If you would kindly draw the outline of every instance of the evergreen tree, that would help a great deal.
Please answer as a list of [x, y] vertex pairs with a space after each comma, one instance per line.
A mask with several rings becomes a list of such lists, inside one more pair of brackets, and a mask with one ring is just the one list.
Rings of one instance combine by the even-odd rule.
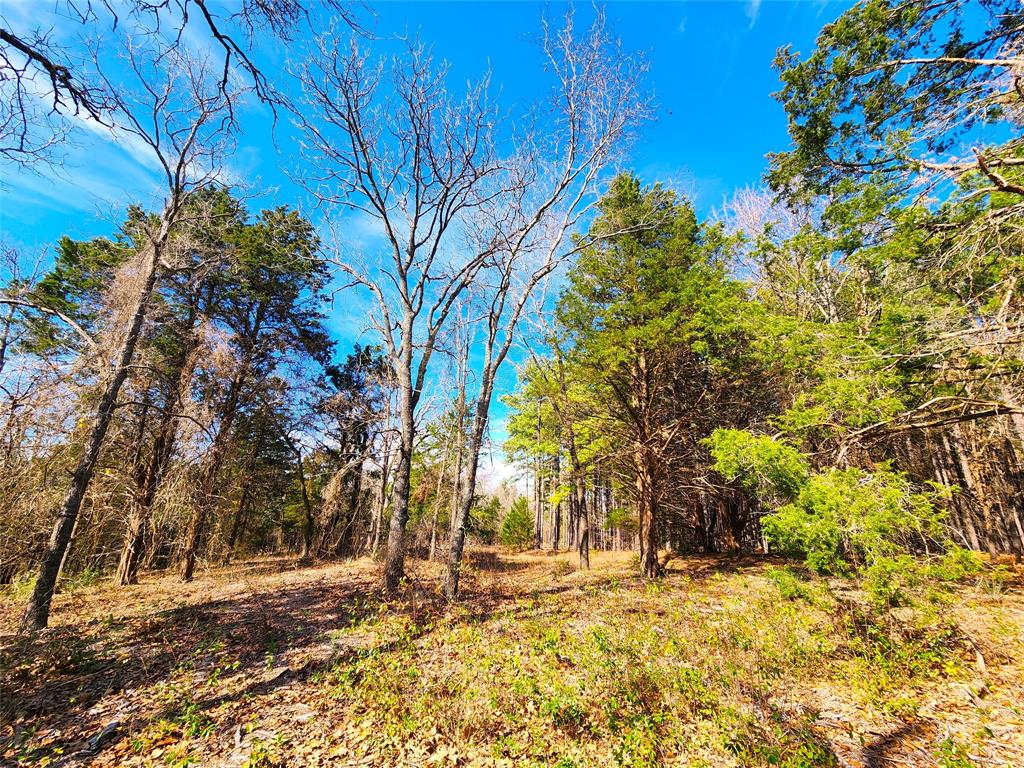
[[503, 521], [499, 536], [500, 541], [503, 545], [512, 549], [524, 549], [530, 546], [533, 536], [533, 524], [529, 512], [527, 498], [520, 496], [515, 499]]

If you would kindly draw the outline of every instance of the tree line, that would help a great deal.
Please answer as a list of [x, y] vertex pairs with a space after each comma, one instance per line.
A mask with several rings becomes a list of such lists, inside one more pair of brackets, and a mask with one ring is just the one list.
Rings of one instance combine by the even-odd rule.
[[508, 448], [534, 476], [537, 529], [556, 547], [567, 529], [585, 564], [592, 518], [626, 520], [637, 535], [643, 573], [654, 577], [664, 569], [658, 551], [779, 551], [801, 556], [822, 572], [867, 569], [894, 589], [913, 554], [937, 554], [967, 562], [966, 552], [1024, 553], [1024, 420], [1020, 383], [1021, 338], [1020, 263], [1024, 217], [1020, 68], [1024, 16], [1016, 3], [859, 3], [821, 31], [815, 51], [805, 59], [783, 48], [776, 59], [793, 147], [770, 157], [765, 189], [740, 191], [713, 220], [699, 221], [689, 200], [626, 173], [614, 180], [587, 232], [592, 239], [570, 270], [552, 319], [537, 324], [541, 338], [508, 401], [513, 413]]
[[[888, 585], [913, 552], [965, 561], [962, 551], [1023, 551], [1019, 268], [1022, 237], [1021, 51], [1024, 14], [1014, 2], [861, 2], [823, 29], [810, 57], [781, 50], [776, 61], [793, 146], [770, 158], [765, 189], [742, 192], [708, 221], [674, 190], [620, 170], [635, 134], [654, 113], [641, 59], [623, 50], [600, 12], [582, 29], [573, 15], [542, 27], [537, 48], [549, 89], [531, 103], [501, 104], [486, 77], [453, 92], [446, 66], [418, 41], [401, 41], [382, 55], [352, 14], [322, 31], [302, 5], [252, 3], [224, 20], [195, 0], [175, 7], [139, 3], [124, 21], [96, 11], [82, 20], [84, 34], [101, 30], [110, 44], [75, 61], [41, 35], [3, 31], [3, 65], [16, 98], [1, 122], [4, 159], [45, 171], [83, 119], [147, 150], [159, 169], [165, 201], [158, 211], [132, 206], [114, 237], [60, 242], [51, 261], [27, 266], [23, 253], [7, 252], [0, 359], [5, 440], [0, 475], [0, 579], [34, 579], [23, 627], [44, 628], [60, 575], [111, 571], [120, 585], [137, 582], [140, 568], [174, 568], [188, 582], [201, 562], [226, 562], [238, 552], [292, 551], [304, 558], [379, 553], [385, 590], [401, 588], [407, 553], [446, 560], [442, 590], [457, 599], [466, 538], [576, 549], [585, 568], [592, 548], [637, 548], [645, 576], [663, 573], [665, 552], [786, 550], [822, 570], [869, 569]], [[324, 216], [314, 224], [295, 204], [254, 212], [221, 174], [253, 100], [285, 115], [298, 137], [302, 187]], [[507, 397], [509, 454], [529, 475], [529, 506], [510, 485], [486, 499], [479, 482], [499, 373], [511, 358], [519, 362], [519, 387]], [[256, 27], [287, 41], [310, 30], [313, 52], [276, 78], [267, 78], [251, 45]], [[343, 306], [367, 306], [369, 343], [340, 348], [330, 327]], [[184, 34], [153, 33], [170, 19], [212, 36], [216, 57], [190, 50]], [[373, 222], [378, 240], [358, 248], [346, 235], [355, 216]], [[46, 121], [30, 119], [39, 77], [52, 103]]]

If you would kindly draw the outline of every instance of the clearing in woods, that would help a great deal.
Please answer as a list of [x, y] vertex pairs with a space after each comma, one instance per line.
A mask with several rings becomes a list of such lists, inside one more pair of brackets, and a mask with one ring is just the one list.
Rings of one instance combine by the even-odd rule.
[[1, 606], [0, 762], [6, 765], [439, 766], [897, 766], [1024, 765], [1024, 600], [1012, 565], [1001, 579], [934, 595], [929, 607], [872, 613], [846, 582], [809, 579], [780, 561], [691, 558], [672, 560], [664, 582], [636, 579], [634, 554], [592, 553], [593, 571], [577, 573], [571, 556], [483, 549], [472, 552], [464, 603], [449, 609], [436, 593], [437, 566], [414, 562], [402, 598], [385, 601], [378, 590], [379, 565], [367, 559], [304, 568], [287, 559], [255, 560], [212, 570], [187, 586], [168, 576], [147, 575], [139, 587], [116, 590], [106, 583], [73, 587], [56, 599], [53, 626], [30, 642], [13, 635], [22, 595], [7, 594]]

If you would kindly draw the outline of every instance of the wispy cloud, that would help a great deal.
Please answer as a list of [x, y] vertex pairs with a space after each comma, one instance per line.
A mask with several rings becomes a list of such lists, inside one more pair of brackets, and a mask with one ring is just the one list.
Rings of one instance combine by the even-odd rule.
[[753, 29], [758, 19], [762, 2], [762, 0], [747, 0], [744, 10], [749, 22], [748, 29]]

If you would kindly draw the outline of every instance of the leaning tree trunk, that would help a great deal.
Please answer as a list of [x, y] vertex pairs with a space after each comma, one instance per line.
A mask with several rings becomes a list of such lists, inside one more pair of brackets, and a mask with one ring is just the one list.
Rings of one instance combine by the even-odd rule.
[[161, 421], [154, 444], [152, 456], [146, 470], [143, 486], [133, 506], [123, 544], [115, 581], [120, 586], [138, 584], [138, 573], [145, 537], [157, 491], [169, 465], [174, 450], [177, 432], [178, 420], [174, 411], [177, 406], [184, 402], [194, 373], [194, 356], [187, 354], [180, 361], [176, 386], [165, 403]]
[[60, 572], [84, 498], [95, 472], [95, 467], [116, 407], [117, 398], [129, 372], [140, 337], [147, 308], [156, 283], [162, 243], [166, 241], [169, 224], [166, 215], [159, 234], [150, 247], [149, 257], [145, 262], [145, 272], [124, 338], [116, 357], [115, 367], [103, 390], [85, 447], [72, 476], [71, 484], [60, 510], [40, 565], [39, 574], [21, 622], [21, 629], [27, 631], [41, 629], [47, 626], [52, 598]]
[[466, 528], [475, 495], [479, 458], [487, 425], [491, 388], [488, 383], [492, 378], [487, 378], [485, 373], [485, 379], [476, 405], [472, 427], [466, 446], [466, 457], [460, 489], [459, 503], [450, 544], [449, 555], [443, 591], [447, 599], [454, 600], [458, 597], [460, 573], [466, 535]]
[[579, 569], [585, 570], [590, 568], [590, 523], [589, 510], [586, 500], [585, 480], [581, 474], [576, 476], [576, 492], [578, 499], [579, 525], [579, 541], [578, 545], [579, 561]]
[[251, 348], [244, 358], [231, 384], [222, 412], [221, 423], [209, 452], [206, 466], [203, 471], [198, 486], [198, 494], [195, 511], [189, 523], [181, 556], [180, 581], [187, 583], [193, 580], [197, 555], [205, 530], [207, 517], [212, 506], [216, 480], [226, 453], [232, 425], [237, 413], [241, 391], [251, 360]]

